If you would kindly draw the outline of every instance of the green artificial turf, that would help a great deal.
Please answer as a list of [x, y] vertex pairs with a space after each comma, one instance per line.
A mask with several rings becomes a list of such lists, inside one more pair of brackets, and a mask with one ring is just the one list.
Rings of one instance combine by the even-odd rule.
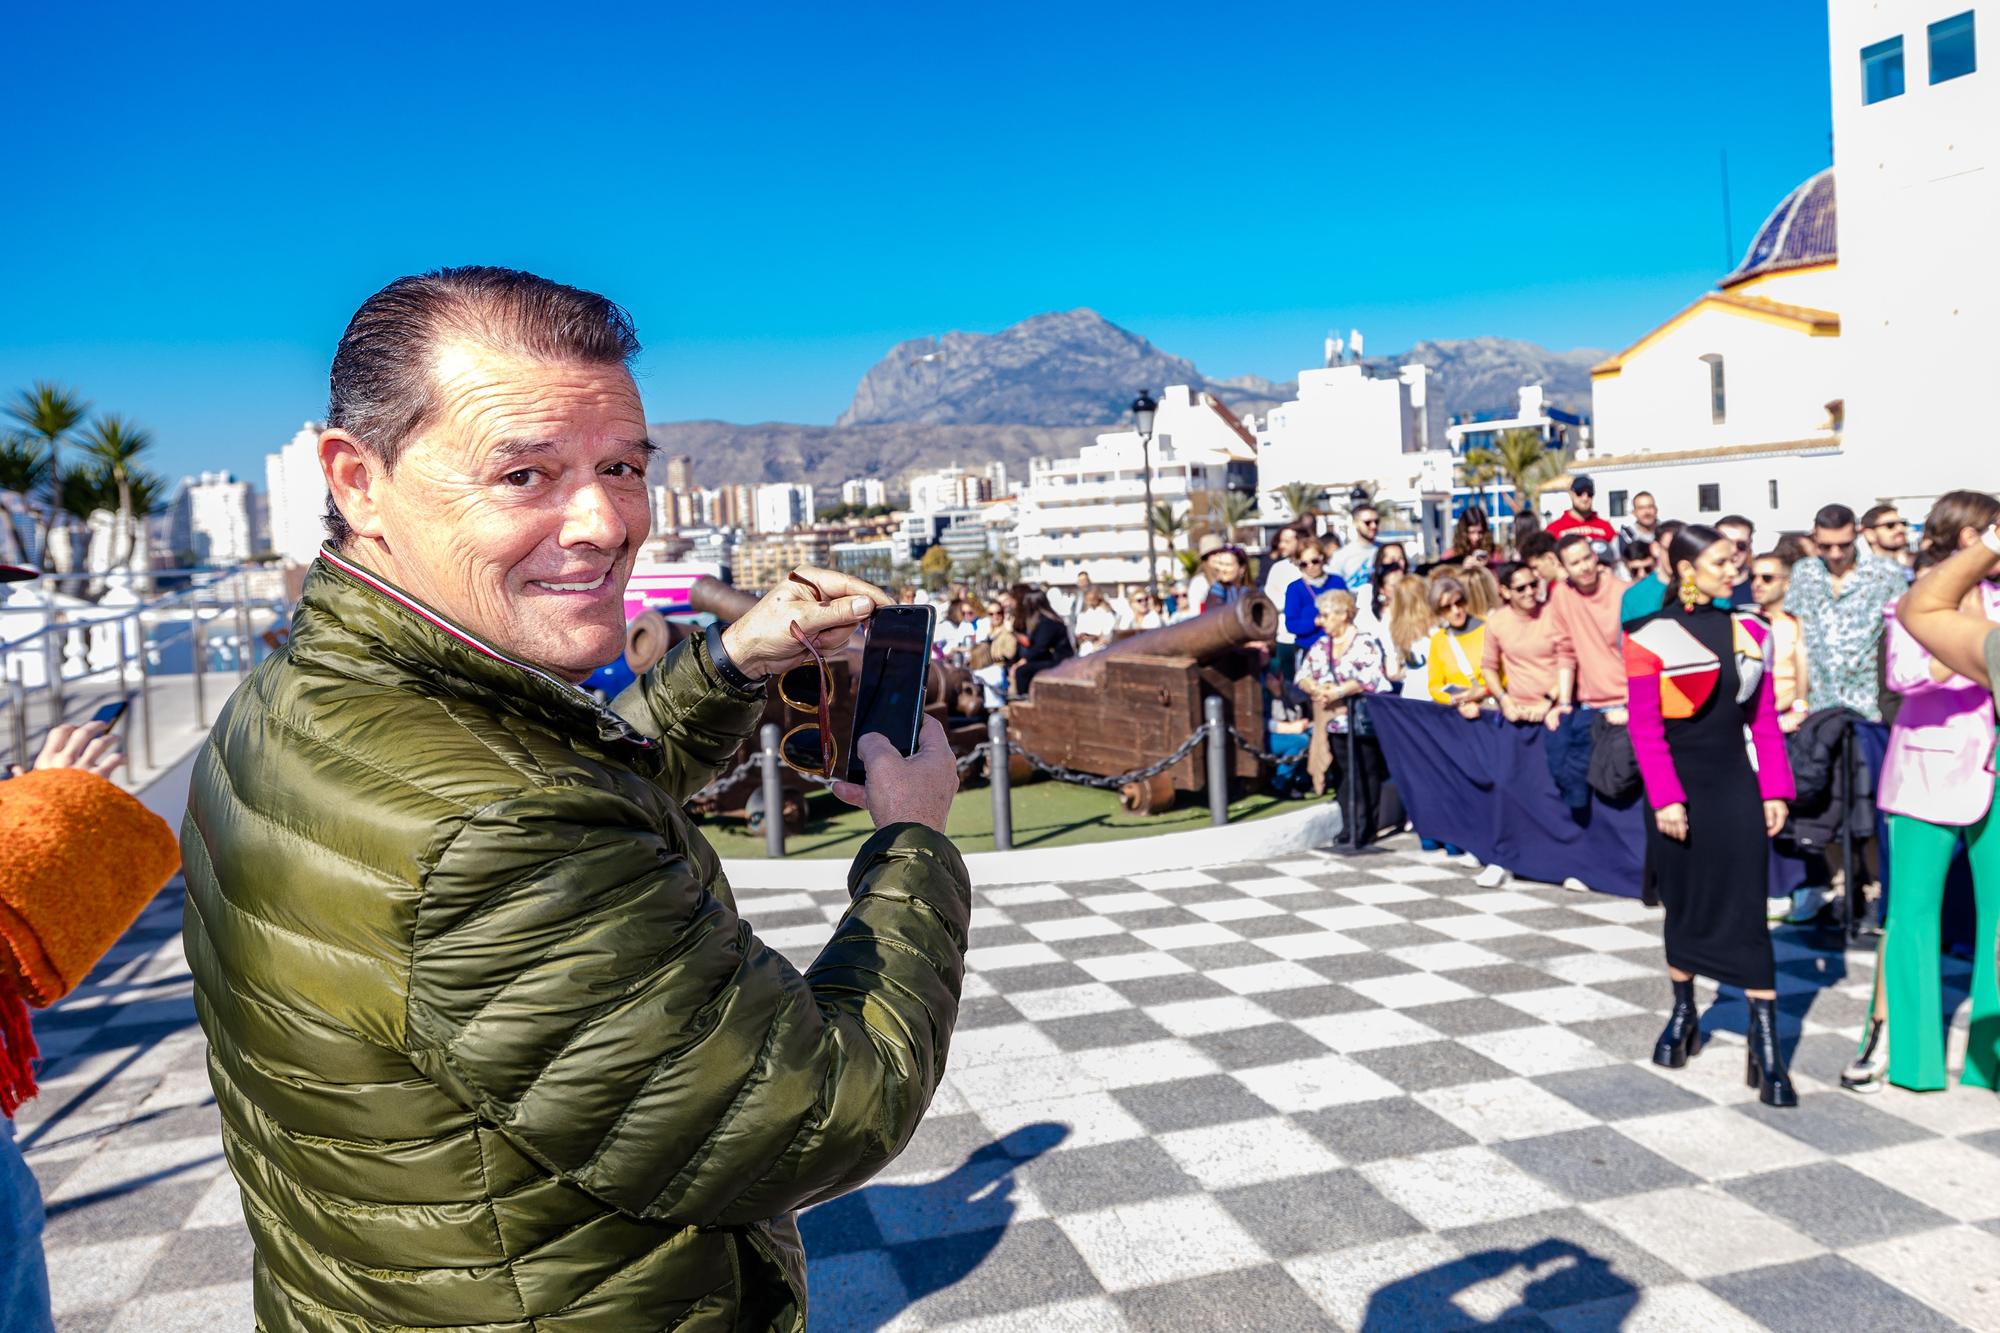
[[[1146, 817], [1121, 811], [1115, 792], [1052, 781], [1041, 781], [1014, 786], [1011, 801], [1015, 849], [1027, 849], [1116, 841], [1208, 827], [1208, 806], [1201, 794], [1185, 795], [1174, 808]], [[810, 798], [808, 827], [801, 833], [787, 834], [787, 856], [848, 860], [873, 829], [866, 814], [822, 792]], [[947, 831], [963, 852], [993, 851], [990, 788], [982, 785], [962, 791], [955, 800]], [[717, 818], [703, 822], [704, 834], [724, 857], [764, 857], [765, 849], [762, 831], [752, 832], [741, 818]], [[1231, 803], [1231, 823], [1258, 819], [1305, 808], [1315, 802], [1253, 795]]]

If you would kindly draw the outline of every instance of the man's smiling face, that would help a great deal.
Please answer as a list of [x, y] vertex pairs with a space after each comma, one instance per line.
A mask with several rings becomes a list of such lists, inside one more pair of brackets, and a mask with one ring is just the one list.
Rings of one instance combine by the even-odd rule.
[[436, 407], [429, 426], [406, 443], [390, 473], [372, 459], [365, 507], [348, 517], [357, 534], [349, 553], [496, 648], [571, 681], [580, 681], [624, 650], [624, 591], [639, 546], [650, 529], [645, 473], [649, 447], [643, 407], [630, 374], [620, 366], [539, 361], [468, 342], [447, 342], [439, 348], [432, 372]]

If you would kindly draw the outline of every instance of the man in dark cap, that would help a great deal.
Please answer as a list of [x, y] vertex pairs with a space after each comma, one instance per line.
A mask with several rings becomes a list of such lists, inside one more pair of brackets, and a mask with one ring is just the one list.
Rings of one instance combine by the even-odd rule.
[[1613, 549], [1618, 535], [1609, 521], [1594, 512], [1595, 482], [1586, 473], [1573, 476], [1570, 489], [1571, 509], [1551, 522], [1545, 530], [1558, 541], [1572, 531], [1583, 533], [1601, 553]]

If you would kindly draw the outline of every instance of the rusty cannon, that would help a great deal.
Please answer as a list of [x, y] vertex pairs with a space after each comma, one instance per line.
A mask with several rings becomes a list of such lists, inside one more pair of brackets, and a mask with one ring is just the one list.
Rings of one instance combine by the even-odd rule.
[[[1085, 773], [1108, 776], [1135, 771], [1167, 757], [1204, 724], [1204, 700], [1211, 694], [1223, 697], [1226, 719], [1259, 751], [1264, 747], [1263, 645], [1275, 640], [1280, 612], [1266, 596], [1253, 590], [1242, 600], [1192, 618], [1116, 640], [1095, 654], [1071, 658], [1034, 676], [1028, 697], [1009, 704], [1009, 728], [1013, 741], [1040, 758]], [[1199, 746], [1159, 774], [1121, 788], [1121, 805], [1137, 813], [1153, 813], [1171, 804], [1179, 791], [1201, 791], [1207, 786], [1204, 759]], [[1255, 756], [1232, 745], [1230, 773], [1248, 782], [1260, 777], [1262, 764]]]
[[[932, 661], [928, 675], [926, 711], [943, 723], [955, 754], [965, 755], [986, 739], [983, 694], [969, 673]], [[758, 752], [754, 733], [729, 761], [717, 783], [697, 796], [692, 805], [698, 814], [739, 816], [759, 820], [764, 816], [760, 773], [755, 766], [744, 767]], [[858, 637], [843, 650], [826, 654], [833, 685], [831, 724], [844, 754], [853, 725], [853, 705], [862, 661]], [[729, 624], [748, 612], [759, 597], [706, 575], [689, 586], [688, 607]], [[784, 817], [788, 830], [804, 828], [807, 795], [819, 787], [787, 767], [783, 769]], [[768, 691], [764, 714], [758, 723], [776, 723], [783, 732], [809, 719], [787, 708], [774, 689]]]

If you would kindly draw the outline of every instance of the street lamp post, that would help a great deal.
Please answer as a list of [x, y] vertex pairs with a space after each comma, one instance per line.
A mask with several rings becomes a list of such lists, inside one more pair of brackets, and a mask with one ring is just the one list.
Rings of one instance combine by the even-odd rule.
[[1142, 444], [1142, 477], [1144, 492], [1143, 522], [1147, 543], [1147, 586], [1151, 600], [1156, 607], [1162, 604], [1159, 594], [1150, 447], [1158, 403], [1143, 388], [1132, 404], [1131, 409]]

